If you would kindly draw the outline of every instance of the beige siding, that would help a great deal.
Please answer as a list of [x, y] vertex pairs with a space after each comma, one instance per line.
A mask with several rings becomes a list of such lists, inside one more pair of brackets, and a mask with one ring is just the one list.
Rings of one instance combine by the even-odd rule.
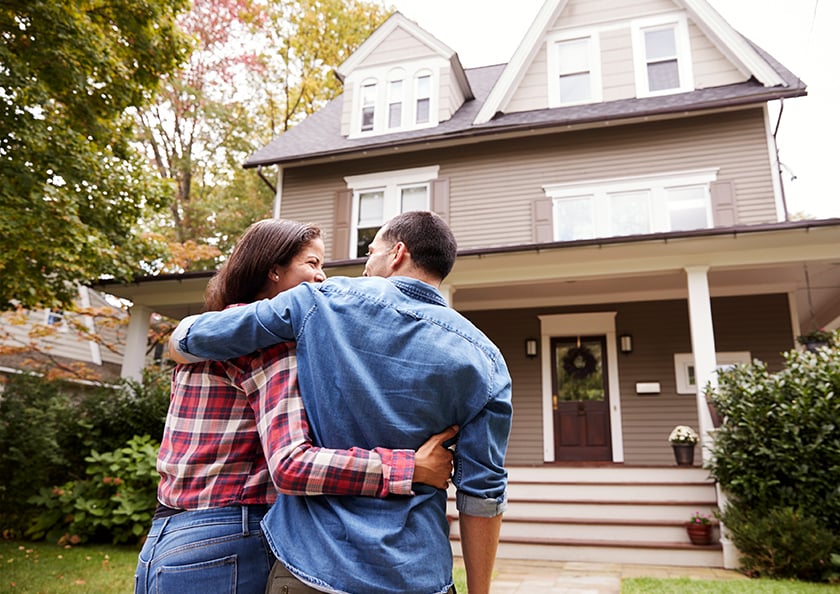
[[350, 135], [351, 127], [353, 104], [352, 98], [353, 98], [355, 91], [355, 85], [348, 81], [344, 81], [342, 100], [341, 121], [341, 134], [346, 137]]
[[[673, 354], [691, 352], [687, 302], [681, 300], [615, 304], [601, 306], [472, 312], [465, 314], [501, 348], [510, 369], [513, 385], [514, 420], [506, 463], [514, 466], [543, 463], [543, 422], [540, 365], [539, 359], [526, 359], [523, 351], [525, 338], [539, 336], [538, 315], [592, 311], [616, 311], [616, 333], [632, 333], [634, 341], [634, 353], [618, 356], [625, 462], [629, 465], [673, 465], [673, 455], [666, 439], [675, 424], [697, 425], [697, 410], [693, 395], [677, 394]], [[783, 363], [781, 352], [791, 348], [791, 328], [786, 324], [788, 307], [786, 295], [758, 295], [760, 296], [715, 298], [712, 302], [716, 347], [718, 351], [750, 351], [753, 357], [766, 362], [772, 371], [780, 369]], [[661, 394], [640, 396], [635, 393], [635, 382], [660, 382]]]
[[[338, 168], [337, 164], [286, 169], [283, 192], [282, 217], [316, 222], [327, 232], [332, 226], [334, 192], [347, 188], [342, 176], [432, 165], [440, 165], [440, 177], [450, 179], [451, 202], [450, 223], [462, 249], [523, 244], [533, 242], [533, 202], [545, 198], [543, 185], [639, 175], [648, 175], [705, 168], [719, 168], [718, 180], [733, 182], [739, 224], [769, 223], [777, 221], [771, 171], [764, 129], [765, 121], [762, 109], [751, 109], [724, 114], [561, 134], [518, 140], [479, 143], [466, 150], [461, 148], [378, 158], [372, 161], [351, 161]], [[326, 236], [327, 258], [332, 254], [331, 238]]]
[[361, 70], [372, 67], [377, 67], [387, 64], [397, 64], [414, 61], [420, 59], [438, 57], [435, 52], [401, 27], [398, 27], [386, 38], [362, 61], [358, 64], [357, 69]]
[[[631, 20], [642, 16], [679, 11], [678, 6], [667, 0], [651, 0], [618, 3], [611, 0], [571, 0], [557, 20], [546, 32], [547, 37], [568, 30], [583, 27], [598, 30], [601, 53], [602, 89], [603, 101], [611, 101], [637, 97], [634, 71]], [[742, 82], [746, 79], [719, 51], [697, 26], [689, 21], [689, 31], [695, 88], [705, 88]], [[538, 52], [531, 63], [526, 66], [522, 79], [503, 110], [509, 113], [548, 108], [548, 73], [546, 59], [547, 42], [542, 40]]]

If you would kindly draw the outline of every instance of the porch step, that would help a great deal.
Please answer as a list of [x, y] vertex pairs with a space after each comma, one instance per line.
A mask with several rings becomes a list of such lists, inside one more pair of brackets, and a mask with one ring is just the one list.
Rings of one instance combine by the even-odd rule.
[[[546, 467], [509, 467], [508, 508], [502, 524], [498, 554], [498, 558], [719, 567], [723, 566], [722, 548], [718, 541], [718, 529], [714, 526], [712, 546], [698, 546], [690, 543], [683, 524], [697, 511], [708, 514], [716, 510], [716, 494], [714, 485], [706, 471], [699, 468], [609, 466], [593, 468], [546, 466]], [[451, 518], [451, 540], [454, 554], [460, 555], [460, 537], [453, 491], [446, 509]]]

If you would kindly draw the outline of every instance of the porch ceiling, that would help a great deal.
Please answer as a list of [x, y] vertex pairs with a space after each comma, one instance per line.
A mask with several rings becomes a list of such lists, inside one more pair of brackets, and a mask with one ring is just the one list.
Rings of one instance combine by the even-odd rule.
[[[469, 250], [461, 253], [446, 284], [451, 290], [453, 305], [460, 310], [469, 310], [687, 298], [685, 267], [707, 267], [712, 296], [789, 293], [794, 296], [796, 315], [803, 330], [840, 323], [840, 221], [821, 221], [819, 225], [793, 224], [767, 230], [741, 229], [728, 232], [715, 231], [683, 236], [665, 235], [647, 238], [614, 238], [602, 241], [513, 247], [487, 251]], [[177, 319], [202, 310], [204, 289], [211, 273], [166, 277], [151, 277], [126, 285], [103, 283], [95, 288], [145, 306], [163, 315]], [[328, 275], [359, 276], [363, 266], [359, 261], [332, 263], [328, 268]]]

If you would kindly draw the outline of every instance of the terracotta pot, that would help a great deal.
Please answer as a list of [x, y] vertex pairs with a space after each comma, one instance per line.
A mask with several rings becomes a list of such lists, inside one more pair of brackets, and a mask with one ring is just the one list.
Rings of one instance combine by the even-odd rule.
[[672, 446], [676, 462], [678, 466], [692, 466], [694, 459], [694, 452], [695, 444], [687, 443], [674, 443]]
[[685, 525], [687, 533], [692, 544], [699, 545], [707, 545], [711, 544], [711, 530], [712, 528], [711, 524], [699, 524], [691, 522], [686, 522]]

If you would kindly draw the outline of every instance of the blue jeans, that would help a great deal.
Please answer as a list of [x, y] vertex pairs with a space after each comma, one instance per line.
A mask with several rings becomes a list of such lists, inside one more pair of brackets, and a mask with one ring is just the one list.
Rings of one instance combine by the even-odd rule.
[[263, 505], [247, 506], [234, 506], [197, 511], [185, 511], [175, 515], [155, 520], [139, 556], [135, 577], [135, 594], [264, 594], [270, 570], [275, 559], [263, 535], [260, 522], [269, 506]]

